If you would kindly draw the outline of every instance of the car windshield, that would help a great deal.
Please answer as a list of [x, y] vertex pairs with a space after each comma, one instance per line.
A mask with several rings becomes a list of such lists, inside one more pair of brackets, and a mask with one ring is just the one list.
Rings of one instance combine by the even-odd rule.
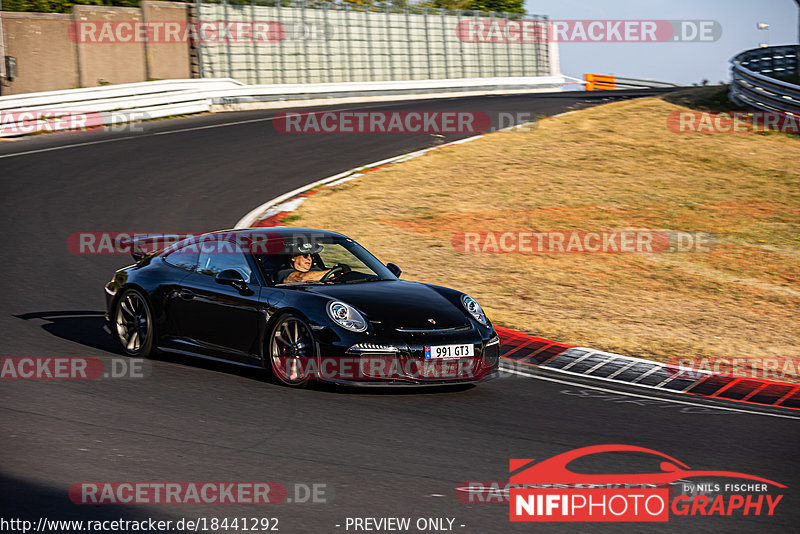
[[314, 234], [296, 234], [284, 236], [284, 245], [278, 254], [253, 254], [265, 278], [275, 284], [335, 284], [397, 279], [391, 271], [363, 247], [351, 239], [345, 237]]

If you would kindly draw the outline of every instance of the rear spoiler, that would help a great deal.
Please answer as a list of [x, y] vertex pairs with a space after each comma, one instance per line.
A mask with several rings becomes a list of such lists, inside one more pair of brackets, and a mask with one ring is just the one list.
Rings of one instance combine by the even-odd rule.
[[148, 256], [152, 255], [173, 245], [187, 238], [192, 237], [193, 234], [142, 234], [140, 235], [135, 235], [131, 238], [120, 242], [125, 246], [130, 246], [130, 253], [133, 259], [137, 262]]

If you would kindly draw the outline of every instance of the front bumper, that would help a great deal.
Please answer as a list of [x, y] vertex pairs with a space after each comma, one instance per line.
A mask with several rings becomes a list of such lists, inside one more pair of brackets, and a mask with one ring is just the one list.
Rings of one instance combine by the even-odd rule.
[[448, 386], [476, 384], [496, 378], [500, 375], [499, 369], [482, 378], [469, 380], [465, 379], [459, 380], [419, 380], [421, 379], [371, 380], [367, 379], [361, 380], [329, 379], [319, 379], [325, 382], [349, 386], [364, 387], [436, 387]]
[[[499, 373], [499, 339], [493, 329], [473, 327], [461, 332], [428, 332], [424, 334], [399, 334], [391, 336], [372, 336], [369, 340], [370, 350], [353, 352], [352, 347], [365, 345], [365, 338], [356, 336], [334, 339], [324, 335], [318, 336], [316, 361], [309, 374], [310, 378], [333, 383], [363, 386], [429, 386], [478, 383], [497, 377]], [[468, 357], [433, 359], [425, 358], [425, 347], [448, 344], [473, 344], [473, 355]]]

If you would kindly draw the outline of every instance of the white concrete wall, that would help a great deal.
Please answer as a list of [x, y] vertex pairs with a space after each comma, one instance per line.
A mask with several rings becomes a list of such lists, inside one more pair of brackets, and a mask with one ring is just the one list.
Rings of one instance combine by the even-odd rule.
[[[550, 62], [556, 43], [472, 43], [459, 41], [455, 28], [462, 17], [440, 14], [435, 11], [427, 15], [330, 9], [202, 4], [199, 11], [200, 21], [277, 21], [289, 30], [285, 39], [275, 43], [204, 43], [201, 48], [204, 77], [230, 77], [251, 84], [410, 80], [497, 77], [548, 76], [558, 74]], [[488, 14], [480, 14], [479, 18], [490, 18]]]

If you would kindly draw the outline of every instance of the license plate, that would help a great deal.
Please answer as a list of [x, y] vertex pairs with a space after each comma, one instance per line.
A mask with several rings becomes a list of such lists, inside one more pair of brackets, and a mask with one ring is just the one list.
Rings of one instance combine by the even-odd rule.
[[425, 359], [431, 359], [457, 358], [470, 357], [474, 356], [474, 345], [470, 344], [453, 344], [455, 345], [425, 346]]

